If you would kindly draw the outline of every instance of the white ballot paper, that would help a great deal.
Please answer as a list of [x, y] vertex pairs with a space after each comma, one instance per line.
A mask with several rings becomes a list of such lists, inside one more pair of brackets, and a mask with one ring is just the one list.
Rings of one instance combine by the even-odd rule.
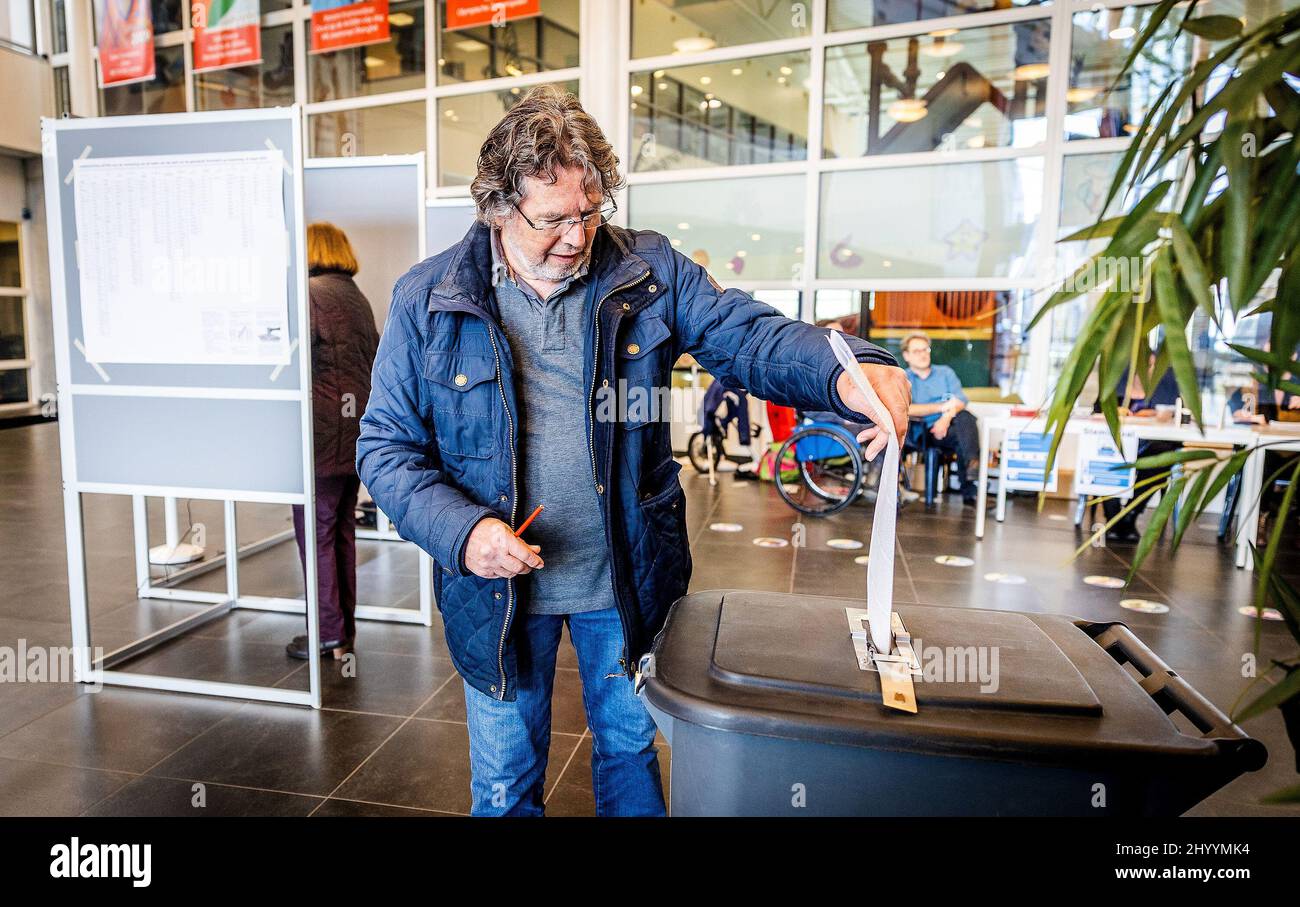
[[95, 363], [242, 364], [276, 365], [289, 363], [288, 244], [283, 196], [284, 156], [278, 150], [81, 159], [73, 162], [80, 300], [86, 358]]
[[878, 654], [889, 655], [892, 649], [891, 623], [897, 501], [897, 481], [899, 470], [900, 446], [891, 417], [874, 390], [864, 378], [854, 355], [848, 345], [838, 333], [831, 331], [827, 337], [837, 359], [872, 408], [873, 421], [885, 431], [888, 437], [875, 506], [869, 552], [867, 590], [867, 611], [872, 643]]

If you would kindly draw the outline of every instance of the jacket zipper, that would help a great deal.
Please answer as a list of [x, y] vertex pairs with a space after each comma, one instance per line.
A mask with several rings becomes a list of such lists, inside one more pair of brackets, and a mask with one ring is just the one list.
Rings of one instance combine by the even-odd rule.
[[[595, 319], [595, 333], [593, 373], [588, 399], [588, 410], [589, 420], [588, 443], [594, 485], [599, 495], [603, 496], [605, 490], [599, 481], [594, 446], [594, 393], [599, 372], [600, 340], [600, 313], [604, 303], [613, 295], [635, 286], [652, 273], [647, 270], [634, 280], [615, 289], [601, 297], [591, 316]], [[618, 609], [623, 628], [625, 642], [623, 664], [626, 670], [628, 633], [626, 620], [621, 607]], [[617, 590], [613, 578], [613, 566], [611, 561], [611, 590], [617, 608], [619, 603]]]
[[[511, 464], [511, 504], [509, 524], [513, 531], [515, 524], [517, 500], [516, 483], [516, 454], [513, 421], [504, 389], [503, 375], [494, 325], [488, 324], [488, 334], [493, 346], [496, 363], [497, 383], [508, 421]], [[503, 660], [504, 647], [513, 606], [513, 579], [507, 579], [507, 605], [498, 647], [498, 663], [500, 682], [499, 700], [504, 700], [506, 693], [507, 683]]]

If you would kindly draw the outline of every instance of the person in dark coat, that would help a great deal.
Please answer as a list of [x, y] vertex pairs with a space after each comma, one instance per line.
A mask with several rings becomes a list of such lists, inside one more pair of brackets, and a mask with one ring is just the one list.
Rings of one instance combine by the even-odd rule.
[[[312, 357], [316, 534], [321, 653], [339, 659], [352, 648], [355, 636], [356, 579], [355, 512], [360, 483], [354, 464], [361, 420], [371, 389], [371, 372], [380, 340], [371, 306], [352, 278], [360, 268], [345, 233], [330, 223], [312, 223], [307, 230]], [[300, 556], [306, 573], [303, 506], [294, 506], [294, 522]], [[306, 635], [297, 636], [285, 647], [289, 656], [306, 659], [310, 653]]]

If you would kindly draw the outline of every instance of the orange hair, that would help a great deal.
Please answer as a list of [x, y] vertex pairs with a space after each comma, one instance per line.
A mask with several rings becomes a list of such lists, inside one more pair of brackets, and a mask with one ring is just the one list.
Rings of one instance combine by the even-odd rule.
[[307, 255], [309, 268], [341, 271], [354, 276], [360, 268], [351, 245], [343, 231], [330, 222], [318, 222], [307, 225]]

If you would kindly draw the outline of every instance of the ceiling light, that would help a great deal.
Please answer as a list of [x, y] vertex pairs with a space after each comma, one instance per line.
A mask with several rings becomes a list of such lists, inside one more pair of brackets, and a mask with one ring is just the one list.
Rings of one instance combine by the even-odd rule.
[[666, 82], [660, 82], [657, 84], [657, 88], [662, 91], [665, 91], [669, 89], [669, 84]]
[[790, 75], [793, 71], [791, 67], [784, 65], [778, 70], [784, 75]]
[[738, 76], [742, 74], [743, 70], [739, 67], [733, 67], [730, 71], [732, 76]]
[[665, 74], [665, 70], [662, 69], [654, 71], [653, 76], [656, 78], [662, 78]]
[[673, 42], [673, 46], [676, 52], [685, 54], [690, 53], [697, 53], [709, 50], [715, 47], [716, 43], [713, 39], [703, 36], [680, 38]]
[[637, 84], [633, 84], [630, 89], [631, 96], [640, 96], [643, 92], [643, 87]]
[[413, 16], [409, 12], [394, 12], [389, 14], [388, 20], [391, 25], [399, 28], [411, 26], [415, 20]]
[[701, 85], [705, 85], [706, 86], [710, 84], [712, 80], [710, 76], [705, 75], [700, 77], [699, 81]]
[[678, 238], [671, 239], [671, 244], [674, 246], [680, 246], [682, 241]]
[[699, 110], [704, 111], [708, 110], [709, 102], [707, 101], [700, 101], [698, 107]]
[[927, 115], [926, 101], [922, 99], [898, 99], [890, 104], [887, 109], [888, 115], [897, 122], [908, 123], [919, 121]]
[[757, 242], [761, 240], [761, 235], [757, 233], [753, 233], [750, 238], [753, 241]]
[[444, 115], [449, 118], [455, 116], [455, 111], [452, 109], [445, 109]]
[[741, 258], [745, 258], [748, 253], [744, 250], [738, 250], [736, 253], [736, 257]]
[[385, 65], [385, 61], [377, 57], [367, 55], [364, 59], [364, 65], [368, 68], [377, 68]]
[[1029, 63], [1017, 66], [1013, 72], [1013, 78], [1017, 81], [1036, 81], [1047, 77], [1050, 70], [1048, 63]]
[[784, 76], [780, 76], [777, 80], [779, 84], [783, 85], [787, 84], [787, 80]]
[[508, 75], [517, 77], [523, 75], [523, 70], [513, 63], [505, 65], [505, 70]]
[[945, 38], [957, 34], [959, 30], [956, 28], [946, 28], [933, 31], [929, 33], [929, 36], [937, 38]]
[[1073, 87], [1068, 89], [1066, 94], [1067, 100], [1071, 103], [1082, 103], [1091, 100], [1101, 93], [1101, 89], [1096, 87]]
[[942, 70], [936, 74], [936, 80], [940, 81], [946, 77], [946, 71]]
[[486, 50], [486, 46], [480, 42], [472, 39], [467, 39], [455, 42], [453, 46], [458, 50], [468, 53], [478, 52]]
[[691, 229], [689, 223], [682, 222], [677, 224], [677, 229], [684, 231]]
[[707, 102], [708, 107], [715, 109], [722, 107], [722, 102], [716, 98], [708, 101]]
[[966, 143], [967, 147], [972, 148], [981, 148], [985, 147], [986, 141], [985, 136], [981, 135], [976, 135], [968, 139]]
[[1109, 32], [1108, 37], [1113, 40], [1126, 40], [1135, 36], [1136, 32], [1136, 28], [1129, 26], [1122, 26]]

